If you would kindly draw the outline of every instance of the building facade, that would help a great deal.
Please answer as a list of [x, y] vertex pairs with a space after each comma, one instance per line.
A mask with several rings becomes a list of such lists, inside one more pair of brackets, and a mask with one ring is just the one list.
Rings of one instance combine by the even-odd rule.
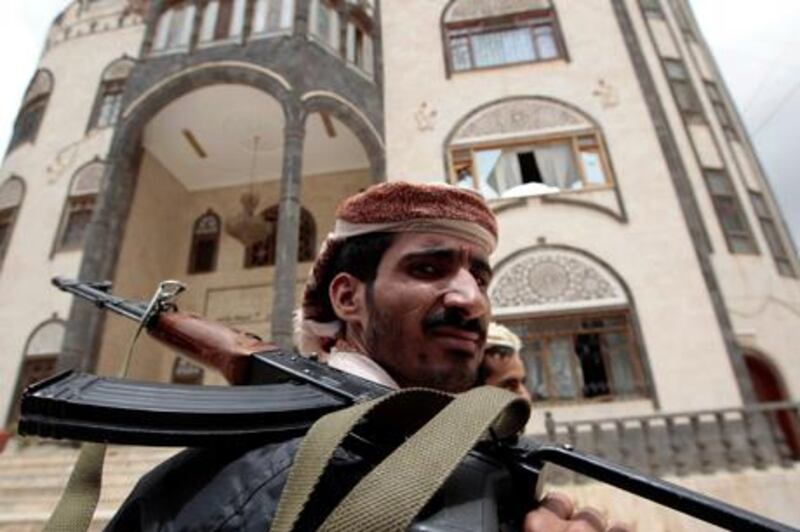
[[[2, 345], [0, 410], [13, 425], [16, 399], [25, 384], [65, 366], [113, 374], [126, 349], [132, 326], [55, 291], [47, 280], [55, 275], [113, 281], [116, 294], [147, 298], [161, 279], [180, 278], [190, 286], [180, 306], [291, 345], [291, 315], [316, 250], [332, 224], [339, 200], [373, 183], [389, 180], [450, 183], [481, 191], [497, 215], [501, 234], [490, 293], [495, 317], [521, 335], [534, 406], [551, 417], [534, 416], [528, 431], [559, 436], [559, 427], [635, 418], [641, 439], [646, 418], [692, 428], [691, 416], [679, 422], [670, 413], [739, 411], [770, 401], [794, 401], [800, 394], [800, 375], [793, 348], [800, 343], [800, 287], [797, 254], [769, 184], [686, 0], [199, 0], [85, 0], [73, 3], [56, 19], [20, 110], [0, 175], [0, 341]], [[149, 340], [141, 340], [131, 368], [132, 377], [163, 381], [218, 383], [221, 378], [185, 362]], [[791, 460], [800, 456], [796, 412], [766, 419], [773, 442]], [[261, 232], [248, 240], [242, 234], [248, 211], [256, 214]]]

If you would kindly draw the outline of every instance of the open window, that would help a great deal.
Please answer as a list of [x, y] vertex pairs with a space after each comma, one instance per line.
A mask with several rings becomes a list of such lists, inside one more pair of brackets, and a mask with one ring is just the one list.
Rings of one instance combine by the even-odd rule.
[[488, 199], [524, 196], [611, 186], [613, 181], [602, 138], [594, 124], [581, 114], [556, 102], [532, 98], [513, 100], [496, 104], [475, 113], [458, 128], [449, 144], [450, 179], [453, 184], [478, 191]]
[[11, 177], [4, 182], [0, 188], [0, 266], [1, 266], [10, 243], [18, 213], [20, 207], [24, 198], [25, 188], [24, 182], [19, 177]]
[[566, 51], [554, 8], [549, 0], [535, 0], [528, 2], [505, 0], [484, 3], [462, 0], [457, 0], [448, 6], [443, 18], [443, 30], [449, 72], [458, 72], [493, 67], [550, 60], [566, 57]]
[[53, 88], [53, 76], [48, 70], [39, 70], [34, 76], [26, 92], [22, 105], [15, 122], [8, 150], [9, 151], [26, 142], [34, 142], [40, 128]]
[[97, 195], [99, 192], [105, 170], [105, 164], [96, 160], [81, 167], [74, 175], [64, 209], [54, 248], [54, 252], [75, 250], [81, 248], [94, 210]]
[[637, 338], [633, 306], [621, 281], [604, 265], [584, 254], [573, 250], [552, 247], [537, 247], [514, 257], [499, 266], [489, 290], [494, 319], [508, 327], [520, 337], [523, 346], [520, 353], [525, 363], [527, 374], [526, 384], [534, 401], [552, 402], [641, 398], [650, 396], [649, 380], [641, 344]]

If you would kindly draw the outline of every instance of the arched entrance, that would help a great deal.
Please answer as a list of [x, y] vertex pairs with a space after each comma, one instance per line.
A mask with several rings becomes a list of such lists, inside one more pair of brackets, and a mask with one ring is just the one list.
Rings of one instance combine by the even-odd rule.
[[[745, 362], [757, 400], [761, 403], [774, 402], [782, 402], [790, 400], [780, 373], [766, 356], [751, 350], [745, 350], [744, 355]], [[800, 459], [800, 424], [797, 414], [790, 410], [781, 410], [774, 413], [771, 420], [775, 429], [779, 430], [794, 460]]]

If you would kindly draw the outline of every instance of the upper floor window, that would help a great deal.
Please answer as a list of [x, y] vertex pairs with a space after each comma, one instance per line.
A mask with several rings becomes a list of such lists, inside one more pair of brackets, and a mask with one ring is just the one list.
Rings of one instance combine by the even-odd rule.
[[[248, 247], [246, 251], [245, 262], [245, 267], [249, 268], [261, 266], [270, 266], [275, 264], [277, 239], [278, 205], [274, 205], [262, 211], [262, 216], [271, 229], [264, 240]], [[316, 225], [313, 217], [307, 209], [301, 208], [297, 261], [302, 262], [312, 261], [316, 254]]]
[[683, 34], [690, 40], [696, 40], [696, 36], [691, 23], [689, 15], [686, 8], [683, 3], [683, 0], [672, 0], [673, 11], [674, 11], [677, 24]]
[[253, 12], [252, 33], [257, 34], [269, 33], [291, 29], [294, 15], [294, 0], [256, 0]]
[[134, 61], [126, 56], [113, 62], [104, 70], [95, 106], [90, 123], [90, 128], [110, 127], [116, 124], [121, 113], [123, 96], [126, 82], [134, 65]]
[[765, 238], [780, 275], [789, 276], [795, 276], [795, 272], [774, 219], [772, 212], [765, 200], [764, 196], [760, 192], [750, 191], [750, 195], [754, 210], [759, 221]]
[[541, 61], [567, 57], [555, 12], [550, 2], [545, 0], [531, 1], [531, 7], [525, 11], [519, 11], [519, 3], [507, 0], [479, 6], [474, 2], [457, 1], [448, 8], [444, 18], [444, 28], [449, 70], [455, 72], [505, 65]]
[[569, 190], [576, 190], [613, 185], [613, 179], [601, 136], [593, 123], [573, 109], [549, 100], [527, 98], [507, 101], [490, 106], [474, 114], [456, 131], [449, 145], [450, 181], [455, 184], [478, 191], [488, 199], [503, 197], [525, 196]]
[[241, 37], [243, 29], [246, 4], [245, 0], [213, 0], [207, 4], [203, 13], [203, 17], [199, 37], [201, 43], [216, 41], [223, 41]]
[[704, 82], [710, 100], [716, 115], [725, 134], [729, 139], [734, 140], [738, 139], [735, 127], [727, 106], [724, 101], [722, 96], [716, 84], [710, 81]]
[[721, 169], [706, 168], [703, 172], [711, 198], [730, 252], [734, 253], [751, 254], [758, 252], [747, 220], [733, 185], [727, 173]]
[[340, 40], [341, 29], [339, 13], [333, 3], [328, 0], [312, 0], [310, 10], [310, 32], [334, 50], [338, 55], [340, 52], [341, 45]]
[[671, 59], [663, 59], [666, 74], [672, 90], [677, 105], [680, 111], [685, 118], [691, 121], [704, 121], [702, 107], [700, 101], [684, 64], [681, 60]]
[[193, 229], [191, 249], [188, 269], [189, 273], [206, 273], [214, 271], [217, 259], [220, 235], [221, 223], [219, 216], [210, 209], [196, 220]]
[[351, 19], [347, 24], [345, 55], [348, 62], [371, 76], [374, 70], [373, 41], [372, 37], [365, 25], [355, 19]]
[[662, 18], [664, 16], [660, 0], [640, 0], [640, 4], [642, 9], [644, 13], [650, 16]]
[[64, 251], [78, 249], [82, 246], [95, 205], [96, 197], [99, 192], [105, 170], [105, 164], [99, 161], [93, 161], [79, 169], [74, 176], [70, 187], [55, 244], [54, 251]]
[[21, 109], [15, 122], [11, 139], [9, 143], [9, 151], [25, 142], [33, 142], [37, 135], [46, 110], [53, 87], [53, 77], [47, 70], [40, 70], [34, 76], [26, 92]]
[[196, 8], [193, 2], [185, 0], [183, 1], [171, 2], [171, 6], [161, 13], [156, 28], [152, 49], [155, 52], [173, 50], [188, 49], [190, 43]]
[[19, 209], [24, 198], [25, 188], [24, 182], [19, 177], [11, 177], [4, 182], [0, 188], [0, 265], [2, 265], [3, 259], [9, 246]]

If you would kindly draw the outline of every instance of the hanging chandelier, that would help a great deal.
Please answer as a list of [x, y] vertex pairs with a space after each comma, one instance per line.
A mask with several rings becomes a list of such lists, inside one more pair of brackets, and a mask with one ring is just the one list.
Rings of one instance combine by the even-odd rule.
[[243, 193], [240, 199], [242, 210], [225, 221], [225, 232], [247, 247], [267, 239], [274, 229], [274, 225], [255, 212], [261, 198], [255, 193], [254, 186], [258, 148], [260, 137], [256, 135], [253, 139], [253, 147], [250, 172], [250, 183], [248, 192]]

